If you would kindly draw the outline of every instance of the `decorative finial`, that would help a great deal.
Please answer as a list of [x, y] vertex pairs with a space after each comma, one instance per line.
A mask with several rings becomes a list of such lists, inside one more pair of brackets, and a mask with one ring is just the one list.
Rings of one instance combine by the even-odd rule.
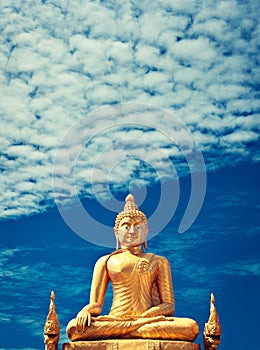
[[132, 194], [128, 194], [126, 198], [125, 197], [125, 202], [130, 202], [128, 201], [132, 202], [135, 202], [135, 199], [133, 195]]
[[53, 290], [51, 292], [51, 298], [52, 306], [54, 304], [55, 294]]
[[126, 198], [125, 199], [126, 205], [125, 203], [124, 210], [126, 212], [130, 212], [136, 210], [138, 210], [138, 206], [136, 205], [134, 196], [132, 194], [128, 194]]
[[60, 325], [58, 319], [58, 317], [56, 311], [55, 302], [54, 304], [55, 294], [53, 290], [52, 289], [50, 300], [49, 312], [47, 317], [46, 320], [44, 328], [44, 334], [45, 350], [58, 350], [58, 345], [60, 333]]
[[216, 350], [220, 342], [221, 332], [222, 334], [221, 326], [219, 321], [219, 317], [216, 310], [215, 305], [215, 298], [213, 293], [211, 293], [210, 306], [210, 315], [207, 323], [205, 323], [204, 334], [203, 332], [204, 340], [204, 349], [207, 350]]

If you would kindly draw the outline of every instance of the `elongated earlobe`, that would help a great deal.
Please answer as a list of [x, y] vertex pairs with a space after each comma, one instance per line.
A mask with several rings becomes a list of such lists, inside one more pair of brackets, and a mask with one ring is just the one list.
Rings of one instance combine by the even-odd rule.
[[143, 244], [144, 248], [147, 250], [148, 250], [147, 241], [145, 240]]
[[117, 233], [116, 235], [116, 249], [117, 251], [120, 247], [119, 239]]

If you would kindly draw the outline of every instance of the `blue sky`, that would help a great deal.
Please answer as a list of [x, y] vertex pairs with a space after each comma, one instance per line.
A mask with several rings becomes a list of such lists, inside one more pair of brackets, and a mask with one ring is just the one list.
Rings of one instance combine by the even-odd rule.
[[[1, 330], [0, 349], [42, 349], [42, 326], [47, 313], [50, 289], [55, 288], [58, 313], [62, 327], [61, 341], [65, 341], [65, 324], [87, 301], [92, 266], [98, 257], [110, 251], [114, 243], [112, 226], [116, 212], [122, 209], [124, 197], [130, 189], [136, 194], [138, 203], [150, 218], [150, 250], [168, 257], [172, 265], [178, 315], [187, 315], [198, 319], [201, 329], [207, 319], [210, 291], [214, 292], [223, 327], [223, 340], [219, 350], [249, 348], [247, 336], [253, 332], [248, 318], [256, 323], [259, 287], [259, 186], [257, 177], [259, 173], [259, 43], [259, 7], [257, 1], [198, 1], [184, 0], [148, 2], [126, 1], [42, 1], [2, 0], [0, 6], [0, 147], [1, 195], [0, 200]], [[250, 348], [256, 349], [256, 339], [252, 334]], [[247, 329], [240, 337], [235, 336], [241, 330], [241, 322]], [[109, 311], [109, 300], [104, 311]]]

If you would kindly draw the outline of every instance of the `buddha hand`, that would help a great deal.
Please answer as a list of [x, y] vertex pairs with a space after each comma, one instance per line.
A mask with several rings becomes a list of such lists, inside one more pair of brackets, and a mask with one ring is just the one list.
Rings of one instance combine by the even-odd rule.
[[85, 329], [85, 328], [90, 326], [91, 322], [91, 315], [89, 311], [82, 309], [78, 314], [76, 318], [77, 319], [76, 328], [76, 329], [78, 333], [82, 333]]
[[78, 313], [76, 318], [77, 320], [76, 328], [78, 333], [83, 333], [86, 327], [90, 327], [91, 323], [92, 315], [94, 316], [98, 316], [101, 313], [102, 309], [101, 305], [100, 305], [97, 303], [91, 303], [87, 305]]

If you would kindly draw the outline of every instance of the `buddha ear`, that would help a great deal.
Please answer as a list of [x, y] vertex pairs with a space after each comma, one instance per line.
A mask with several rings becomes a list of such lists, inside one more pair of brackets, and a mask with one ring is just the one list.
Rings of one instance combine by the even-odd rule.
[[116, 250], [120, 249], [120, 243], [118, 233], [114, 230], [116, 238]]
[[116, 239], [116, 249], [117, 251], [120, 247], [120, 244], [118, 235], [118, 231], [116, 227], [114, 227], [114, 232]]

